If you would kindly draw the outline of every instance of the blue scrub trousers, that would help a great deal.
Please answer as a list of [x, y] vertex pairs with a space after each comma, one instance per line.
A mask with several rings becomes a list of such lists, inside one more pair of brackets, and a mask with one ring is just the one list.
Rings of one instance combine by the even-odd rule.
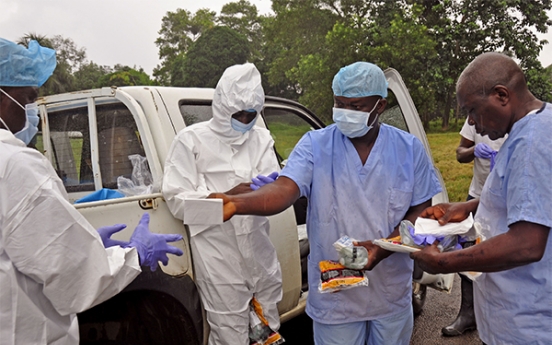
[[409, 345], [413, 329], [413, 323], [414, 319], [411, 307], [403, 312], [386, 318], [368, 321], [364, 321], [341, 324], [324, 324], [314, 321], [313, 322], [315, 345]]

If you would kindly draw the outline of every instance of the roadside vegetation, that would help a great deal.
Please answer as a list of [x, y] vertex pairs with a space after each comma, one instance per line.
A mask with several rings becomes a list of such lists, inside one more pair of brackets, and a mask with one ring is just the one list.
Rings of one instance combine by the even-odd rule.
[[226, 67], [236, 63], [253, 62], [261, 72], [265, 94], [296, 100], [313, 110], [326, 123], [331, 122], [332, 92], [330, 86], [334, 75], [341, 67], [359, 60], [372, 62], [383, 68], [394, 68], [401, 74], [426, 129], [436, 119], [439, 127], [447, 129], [458, 115], [455, 100], [455, 83], [460, 73], [475, 56], [488, 51], [499, 51], [516, 58], [525, 73], [531, 90], [540, 100], [551, 101], [551, 68], [543, 68], [538, 57], [546, 41], [539, 39], [537, 33], [546, 33], [552, 22], [546, 13], [552, 8], [552, 1], [444, 0], [425, 1], [419, 0], [376, 1], [354, 0], [272, 0], [272, 13], [265, 15], [259, 14], [256, 6], [245, 0], [226, 2], [218, 13], [205, 7], [193, 13], [183, 8], [169, 12], [161, 19], [156, 43], [160, 63], [154, 68], [151, 78], [139, 66], [101, 66], [86, 59], [86, 50], [69, 38], [60, 36], [47, 37], [36, 33], [21, 33], [20, 44], [27, 44], [32, 38], [58, 51], [58, 65], [53, 75], [40, 91], [44, 95], [107, 86], [142, 85], [213, 87]]
[[463, 120], [459, 119], [452, 122], [450, 128], [445, 132], [437, 121], [431, 121], [427, 133], [427, 135], [435, 165], [440, 172], [445, 182], [450, 202], [465, 201], [468, 193], [469, 187], [473, 174], [473, 162], [465, 164], [459, 163], [456, 159], [456, 149], [460, 141], [460, 136], [459, 132], [463, 124]]

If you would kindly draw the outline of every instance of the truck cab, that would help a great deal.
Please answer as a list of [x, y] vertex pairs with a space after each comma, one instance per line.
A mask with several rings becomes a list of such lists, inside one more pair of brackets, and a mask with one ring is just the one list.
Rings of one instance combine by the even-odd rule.
[[[103, 88], [43, 97], [38, 100], [41, 120], [41, 129], [34, 145], [47, 157], [63, 182], [69, 199], [91, 224], [97, 228], [118, 223], [128, 224], [126, 229], [114, 235], [114, 239], [127, 240], [144, 212], [150, 213], [150, 231], [160, 233], [177, 233], [183, 235], [183, 240], [174, 244], [185, 252], [181, 257], [171, 256], [169, 264], [152, 273], [146, 266], [136, 280], [118, 295], [78, 316], [81, 344], [207, 344], [208, 328], [194, 278], [193, 258], [190, 250], [188, 227], [172, 216], [160, 191], [165, 159], [175, 135], [183, 128], [211, 118], [212, 89], [141, 86]], [[306, 200], [300, 200], [294, 206], [279, 214], [270, 217], [270, 237], [276, 249], [282, 270], [283, 284], [283, 297], [278, 307], [282, 323], [304, 312], [308, 292], [305, 282], [306, 267], [302, 264], [308, 251], [304, 214]], [[326, 126], [316, 115], [299, 103], [267, 95], [261, 116], [264, 121], [257, 121], [256, 125], [268, 128], [274, 138], [276, 155], [274, 159], [284, 164], [296, 143], [308, 131]], [[385, 73], [389, 83], [388, 107], [379, 120], [409, 132], [419, 137], [431, 158], [429, 146], [416, 109], [398, 72], [389, 68]], [[75, 203], [78, 199], [105, 188], [119, 190], [121, 178], [134, 183], [134, 192], [120, 198]], [[434, 203], [448, 201], [444, 183], [439, 173], [443, 192], [433, 198]], [[445, 286], [452, 284], [452, 275], [449, 279], [438, 279], [436, 283]], [[128, 157], [141, 157], [144, 164], [138, 165]]]

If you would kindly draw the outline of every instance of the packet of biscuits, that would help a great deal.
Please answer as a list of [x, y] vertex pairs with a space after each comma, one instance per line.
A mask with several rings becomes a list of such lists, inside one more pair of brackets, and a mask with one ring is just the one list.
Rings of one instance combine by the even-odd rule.
[[335, 292], [361, 286], [368, 286], [369, 281], [366, 273], [362, 270], [351, 269], [346, 267], [338, 262], [330, 260], [319, 261], [320, 275], [319, 292], [324, 293]]

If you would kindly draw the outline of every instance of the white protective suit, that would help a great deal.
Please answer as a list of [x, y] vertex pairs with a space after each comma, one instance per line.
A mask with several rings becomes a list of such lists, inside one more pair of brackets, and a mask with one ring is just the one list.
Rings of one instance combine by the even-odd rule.
[[[266, 175], [280, 170], [273, 147], [274, 142], [268, 130], [257, 126], [242, 134], [231, 127], [231, 115], [239, 111], [253, 108], [260, 114], [264, 104], [264, 93], [259, 72], [252, 63], [229, 67], [218, 82], [213, 99], [213, 118], [209, 121], [192, 125], [179, 132], [173, 142], [167, 157], [163, 185], [163, 194], [173, 215], [183, 220], [186, 206], [185, 198], [205, 198], [213, 192], [226, 192], [240, 183], [247, 182], [259, 174]], [[236, 216], [221, 225], [209, 226], [189, 225], [196, 280], [211, 329], [209, 344], [248, 344], [249, 304], [253, 296], [260, 302], [270, 327], [275, 331], [279, 329], [279, 317], [276, 304], [281, 300], [281, 273], [275, 249], [269, 239], [269, 223], [267, 217], [251, 216]]]
[[79, 344], [78, 324], [76, 314], [102, 302], [118, 293], [140, 273], [138, 254], [134, 248], [124, 249], [118, 246], [105, 249], [98, 233], [66, 199], [66, 192], [50, 163], [37, 151], [28, 148], [8, 130], [0, 129], [0, 345], [67, 344]]

